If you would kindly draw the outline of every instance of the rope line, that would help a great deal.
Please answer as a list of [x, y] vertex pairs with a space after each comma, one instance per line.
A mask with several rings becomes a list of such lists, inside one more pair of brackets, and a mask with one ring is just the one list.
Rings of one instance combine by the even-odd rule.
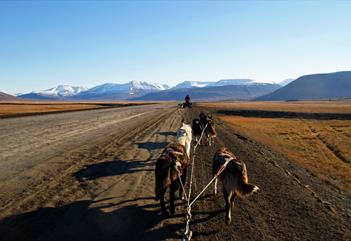
[[194, 167], [194, 162], [196, 154], [196, 150], [199, 145], [200, 145], [201, 141], [202, 138], [208, 125], [209, 124], [206, 124], [202, 131], [200, 136], [198, 140], [193, 148], [193, 151], [191, 165], [190, 179], [189, 186], [189, 191], [187, 199], [186, 198], [187, 203], [187, 207], [186, 224], [184, 235], [187, 238], [182, 240], [190, 240], [192, 236], [192, 233], [190, 229], [190, 222], [192, 217], [191, 212], [191, 208], [190, 201], [192, 190], [193, 177]]
[[[193, 152], [191, 165], [191, 169], [190, 178], [189, 187], [188, 200], [190, 200], [191, 195], [192, 191], [193, 176], [194, 168], [194, 162], [196, 154], [196, 150], [198, 146], [199, 146], [204, 133], [208, 125], [209, 124], [206, 124], [197, 142], [193, 148]], [[188, 201], [188, 204], [189, 206], [189, 202]]]
[[176, 169], [178, 173], [178, 177], [180, 182], [183, 193], [184, 196], [187, 203], [188, 203], [188, 198], [186, 194], [185, 188], [181, 178], [181, 173], [178, 166], [176, 166]]
[[190, 208], [192, 206], [203, 193], [212, 183], [225, 169], [227, 165], [232, 159], [227, 159], [225, 163], [221, 166], [219, 170], [215, 175], [210, 181], [203, 189], [193, 200], [190, 204]]
[[[193, 151], [191, 165], [191, 169], [189, 187], [189, 191], [188, 196], [185, 195], [186, 200], [187, 204], [186, 225], [184, 235], [182, 241], [190, 241], [192, 237], [192, 232], [190, 229], [190, 222], [192, 217], [191, 212], [191, 207], [207, 189], [212, 183], [225, 169], [228, 164], [232, 159], [233, 158], [227, 158], [225, 162], [210, 181], [201, 191], [190, 203], [190, 201], [192, 190], [193, 177], [194, 167], [194, 162], [196, 154], [196, 150], [197, 148], [200, 144], [204, 133], [208, 125], [209, 124], [206, 124], [197, 142], [193, 148]], [[186, 195], [184, 186], [181, 179], [180, 175], [178, 175], [183, 191]], [[180, 173], [179, 170], [178, 173]]]

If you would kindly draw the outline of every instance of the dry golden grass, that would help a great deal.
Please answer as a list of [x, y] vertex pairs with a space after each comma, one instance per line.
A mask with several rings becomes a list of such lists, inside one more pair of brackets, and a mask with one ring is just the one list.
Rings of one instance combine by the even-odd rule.
[[[274, 150], [286, 156], [291, 160], [306, 169], [311, 173], [327, 183], [332, 185], [351, 194], [351, 120], [325, 120], [290, 118], [272, 118], [250, 117], [244, 117], [232, 115], [221, 115], [220, 118], [234, 129], [245, 134], [250, 138], [265, 144]], [[296, 112], [316, 112], [351, 113], [351, 102], [329, 102], [302, 102], [298, 103], [268, 102], [250, 103], [252, 102], [220, 103], [211, 103], [201, 104], [204, 106], [217, 109], [266, 110]]]
[[25, 115], [45, 113], [64, 112], [69, 111], [73, 111], [93, 109], [104, 108], [112, 106], [110, 105], [121, 106], [126, 106], [131, 104], [136, 105], [143, 104], [147, 104], [140, 102], [115, 102], [111, 103], [103, 102], [96, 103], [90, 102], [81, 103], [63, 102], [23, 102], [16, 101], [12, 102], [0, 102], [0, 117], [8, 116]]
[[351, 134], [351, 121], [342, 121], [338, 120], [332, 121], [301, 120], [297, 119], [286, 119], [258, 118], [230, 116], [221, 116], [221, 119], [234, 128], [242, 131], [251, 138], [261, 142], [265, 144], [274, 150], [286, 156], [291, 160], [302, 166], [321, 179], [339, 188], [351, 193]]
[[283, 102], [279, 101], [265, 102], [247, 102], [235, 101], [233, 102], [224, 102], [202, 103], [197, 104], [201, 107], [226, 109], [237, 110], [256, 110], [277, 111], [300, 112], [306, 112], [311, 113], [315, 112], [322, 113], [351, 113], [351, 101], [301, 101]]

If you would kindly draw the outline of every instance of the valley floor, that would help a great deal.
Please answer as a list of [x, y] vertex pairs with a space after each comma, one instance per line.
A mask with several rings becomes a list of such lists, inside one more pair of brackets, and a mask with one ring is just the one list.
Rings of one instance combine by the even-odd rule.
[[[0, 168], [0, 240], [97, 240], [101, 241], [114, 240], [180, 240], [185, 226], [185, 212], [183, 203], [178, 199], [176, 216], [165, 219], [158, 215], [160, 206], [154, 199], [154, 164], [164, 147], [171, 141], [175, 141], [175, 133], [183, 117], [189, 123], [203, 108], [179, 109], [171, 104], [153, 105], [97, 110], [5, 119], [0, 120], [0, 137], [3, 141], [1, 145]], [[261, 188], [260, 192], [243, 200], [236, 200], [233, 215], [233, 222], [229, 227], [224, 223], [224, 201], [221, 193], [214, 197], [212, 186], [193, 207], [193, 219], [191, 226], [194, 240], [351, 240], [350, 197], [326, 185], [304, 169], [290, 161], [284, 156], [234, 130], [225, 123], [218, 122], [216, 126], [218, 133], [218, 137], [214, 146], [199, 146], [195, 159], [194, 194], [198, 193], [211, 178], [211, 160], [217, 148], [227, 146], [247, 164], [250, 180]], [[331, 196], [336, 197], [330, 200], [326, 198]]]

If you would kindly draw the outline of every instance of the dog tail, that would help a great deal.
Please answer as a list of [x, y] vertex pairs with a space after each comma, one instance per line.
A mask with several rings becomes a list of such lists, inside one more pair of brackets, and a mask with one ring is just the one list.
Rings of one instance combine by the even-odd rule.
[[241, 196], [245, 196], [250, 195], [260, 190], [259, 187], [253, 184], [247, 183], [242, 182], [240, 186], [239, 191]]
[[215, 129], [211, 124], [209, 127], [209, 133], [213, 136], [211, 137], [216, 137], [217, 134]]

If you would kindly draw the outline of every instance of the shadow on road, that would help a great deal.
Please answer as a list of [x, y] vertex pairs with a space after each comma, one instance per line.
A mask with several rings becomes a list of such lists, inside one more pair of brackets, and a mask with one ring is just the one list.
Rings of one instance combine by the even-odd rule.
[[169, 143], [170, 142], [145, 142], [141, 143], [137, 143], [138, 147], [138, 148], [145, 149], [149, 151], [160, 149], [164, 149]]
[[177, 135], [176, 132], [166, 131], [164, 132], [158, 132], [157, 134], [165, 136], [174, 136], [175, 137]]
[[[155, 228], [163, 219], [161, 216], [157, 215], [157, 211], [150, 211], [143, 205], [137, 205], [135, 201], [144, 201], [139, 199], [123, 201], [124, 206], [118, 208], [117, 204], [113, 204], [113, 199], [106, 199], [97, 201], [85, 200], [54, 208], [49, 207], [26, 213], [6, 218], [0, 221], [0, 231], [1, 235], [0, 239], [9, 241], [16, 240], [53, 240], [63, 240], [67, 241], [80, 240], [90, 241], [97, 240], [101, 241], [132, 240], [151, 240], [178, 239], [181, 237], [176, 232], [183, 228], [183, 223], [179, 224], [168, 224], [159, 228]], [[145, 197], [140, 199], [153, 199]]]
[[145, 171], [153, 171], [153, 168], [144, 168], [147, 167], [153, 167], [153, 164], [148, 161], [132, 161], [116, 160], [111, 161], [103, 162], [94, 164], [86, 166], [82, 169], [75, 173], [74, 175], [79, 181], [86, 180], [90, 180], [99, 178], [103, 177], [120, 175], [125, 174], [138, 172]]

